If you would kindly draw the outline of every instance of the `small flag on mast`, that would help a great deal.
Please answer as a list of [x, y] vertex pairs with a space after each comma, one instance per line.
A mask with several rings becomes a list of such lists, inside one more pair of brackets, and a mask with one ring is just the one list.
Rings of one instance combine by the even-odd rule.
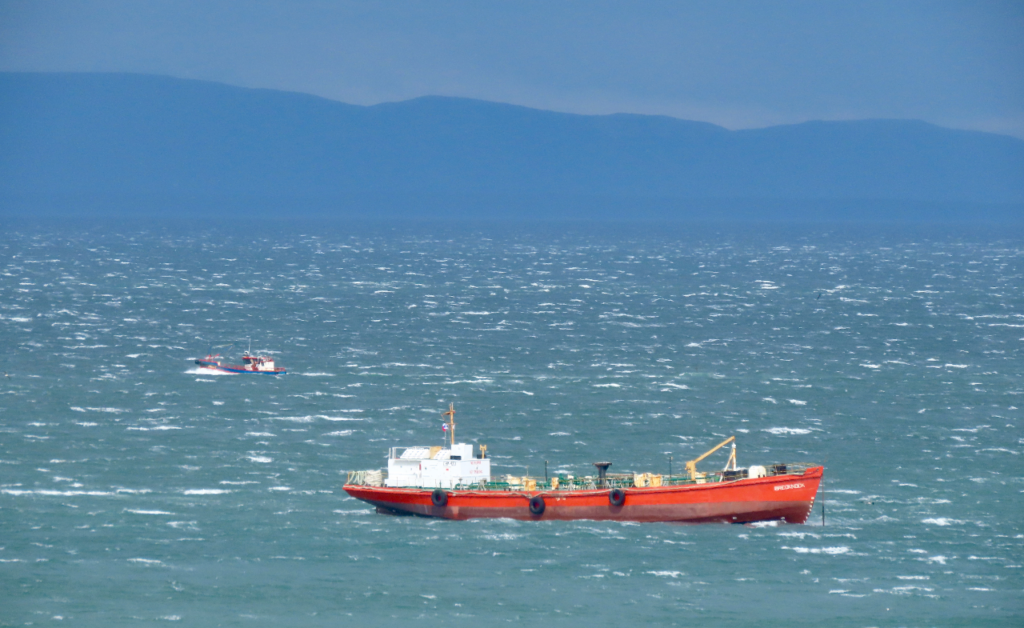
[[442, 430], [445, 432], [447, 432], [449, 428], [447, 423], [446, 423], [442, 425]]

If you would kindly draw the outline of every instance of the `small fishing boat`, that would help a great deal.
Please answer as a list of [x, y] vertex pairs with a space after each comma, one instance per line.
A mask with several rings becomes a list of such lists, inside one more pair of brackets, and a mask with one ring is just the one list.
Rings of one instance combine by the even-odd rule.
[[276, 367], [274, 358], [263, 356], [253, 356], [248, 349], [242, 356], [243, 365], [225, 364], [220, 360], [221, 354], [213, 354], [212, 351], [204, 358], [195, 360], [196, 364], [203, 368], [221, 372], [249, 374], [253, 373], [275, 375], [287, 373], [286, 368]]
[[[381, 514], [407, 514], [451, 519], [506, 518], [525, 520], [604, 520], [695, 523], [749, 523], [767, 521], [804, 523], [810, 515], [823, 473], [823, 466], [806, 463], [789, 463], [737, 468], [735, 437], [729, 437], [704, 454], [686, 463], [683, 474], [609, 473], [611, 462], [595, 462], [596, 475], [579, 476], [564, 474], [553, 477], [503, 476], [493, 479], [486, 446], [455, 442], [454, 405], [445, 414], [450, 420], [445, 424], [446, 446], [392, 447], [388, 454], [388, 470], [349, 471], [344, 489], [349, 495], [374, 505]], [[723, 471], [697, 472], [697, 464], [731, 442], [733, 448]]]

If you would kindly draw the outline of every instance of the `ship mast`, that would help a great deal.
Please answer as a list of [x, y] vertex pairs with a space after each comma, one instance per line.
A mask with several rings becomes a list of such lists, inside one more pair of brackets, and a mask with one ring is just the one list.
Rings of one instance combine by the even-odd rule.
[[453, 403], [451, 403], [448, 411], [441, 414], [444, 416], [449, 416], [450, 446], [453, 446], [455, 443], [454, 439], [455, 431], [455, 423], [454, 418], [455, 412]]

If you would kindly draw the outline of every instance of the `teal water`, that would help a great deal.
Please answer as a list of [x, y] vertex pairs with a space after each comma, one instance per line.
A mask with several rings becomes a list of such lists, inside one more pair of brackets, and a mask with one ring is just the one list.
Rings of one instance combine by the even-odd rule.
[[[1011, 233], [935, 229], [882, 233], [850, 229], [625, 228], [405, 226], [205, 227], [16, 225], [0, 233], [0, 340], [4, 349], [0, 402], [0, 624], [298, 626], [488, 625], [529, 623], [562, 626], [681, 625], [1018, 626], [1024, 615], [1022, 351], [1024, 340], [1024, 239]], [[380, 516], [340, 490], [347, 470], [382, 467], [388, 446], [442, 443], [441, 412], [456, 403], [459, 439], [488, 444], [496, 473], [591, 472], [594, 460], [611, 460], [615, 471], [666, 471], [735, 433], [741, 465], [802, 461], [826, 463], [824, 526], [818, 507], [807, 525], [745, 526], [487, 521], [456, 522]], [[251, 338], [253, 351], [273, 354], [290, 372], [282, 377], [211, 375], [191, 363], [213, 344], [237, 359]], [[724, 465], [724, 453], [701, 464]]]

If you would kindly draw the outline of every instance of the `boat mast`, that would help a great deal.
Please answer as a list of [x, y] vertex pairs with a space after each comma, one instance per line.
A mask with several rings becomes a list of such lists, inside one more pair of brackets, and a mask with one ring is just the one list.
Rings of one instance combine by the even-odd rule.
[[732, 470], [737, 471], [736, 449], [736, 444], [734, 441], [732, 444], [732, 450], [729, 458], [723, 470], [724, 471], [729, 470], [730, 465], [731, 463]]
[[455, 429], [455, 423], [454, 418], [455, 412], [453, 403], [451, 403], [448, 411], [441, 414], [444, 416], [449, 416], [450, 446], [453, 446], [455, 443], [454, 439]]

